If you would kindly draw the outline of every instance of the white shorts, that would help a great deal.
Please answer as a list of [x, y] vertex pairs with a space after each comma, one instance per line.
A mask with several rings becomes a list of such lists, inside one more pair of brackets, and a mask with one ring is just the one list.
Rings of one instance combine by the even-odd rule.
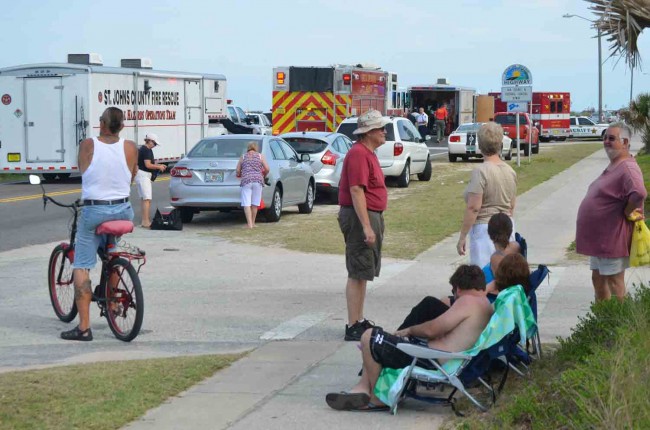
[[152, 200], [152, 190], [151, 173], [142, 170], [138, 170], [135, 179], [140, 197], [143, 200]]
[[625, 271], [625, 269], [630, 268], [629, 261], [629, 257], [607, 258], [603, 258], [591, 256], [590, 259], [590, 269], [598, 271], [600, 275], [607, 276], [615, 275]]
[[254, 206], [260, 206], [262, 191], [262, 185], [258, 183], [251, 183], [241, 186], [241, 207]]
[[[488, 223], [482, 224], [474, 224], [468, 233], [470, 244], [470, 264], [478, 266], [482, 268], [490, 262], [490, 257], [495, 251], [494, 243], [493, 243], [488, 234]], [[514, 220], [511, 218], [513, 225], [513, 232], [510, 238], [510, 242], [515, 240], [514, 232], [515, 232]]]

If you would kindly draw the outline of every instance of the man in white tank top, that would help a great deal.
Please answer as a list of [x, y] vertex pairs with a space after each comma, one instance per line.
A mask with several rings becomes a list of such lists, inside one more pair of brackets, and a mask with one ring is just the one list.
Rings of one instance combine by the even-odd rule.
[[82, 200], [84, 205], [81, 210], [75, 242], [75, 253], [73, 269], [75, 300], [79, 315], [79, 325], [73, 329], [61, 333], [61, 338], [67, 340], [91, 341], [92, 337], [89, 315], [92, 296], [91, 283], [89, 272], [96, 264], [97, 250], [103, 239], [95, 234], [96, 227], [103, 222], [114, 220], [133, 220], [133, 212], [129, 199], [131, 183], [137, 172], [137, 148], [134, 142], [120, 138], [119, 134], [124, 126], [123, 112], [117, 108], [111, 107], [106, 109], [100, 118], [100, 133], [98, 137], [83, 140], [79, 146], [78, 164], [82, 177]]

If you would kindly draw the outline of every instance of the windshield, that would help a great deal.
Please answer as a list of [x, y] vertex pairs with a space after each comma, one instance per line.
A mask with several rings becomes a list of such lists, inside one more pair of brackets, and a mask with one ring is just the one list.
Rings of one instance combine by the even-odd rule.
[[[349, 138], [353, 141], [357, 140], [358, 136], [353, 134], [353, 131], [357, 129], [357, 124], [353, 122], [347, 123], [342, 123], [337, 131], [339, 133], [343, 134]], [[386, 141], [395, 141], [395, 137], [394, 130], [392, 123], [389, 123], [386, 127], [387, 132], [386, 135]]]
[[284, 138], [284, 139], [298, 153], [313, 154], [321, 152], [325, 150], [328, 144], [324, 141], [316, 139], [310, 138], [294, 137]]
[[483, 124], [481, 123], [471, 123], [467, 124], [461, 124], [456, 131], [459, 132], [477, 132], [481, 126]]
[[[495, 122], [501, 125], [516, 125], [516, 115], [512, 114], [514, 115], [499, 115], [494, 118]], [[526, 119], [524, 116], [520, 116], [519, 122], [521, 126], [526, 124]]]
[[248, 144], [252, 142], [256, 143], [258, 147], [258, 151], [262, 151], [263, 140], [259, 139], [207, 139], [199, 142], [187, 155], [188, 158], [215, 158], [238, 159], [247, 151]]

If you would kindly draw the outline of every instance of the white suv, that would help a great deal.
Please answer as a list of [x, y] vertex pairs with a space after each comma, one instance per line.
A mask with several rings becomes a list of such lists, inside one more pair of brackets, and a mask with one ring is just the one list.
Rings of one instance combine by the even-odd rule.
[[[384, 117], [391, 121], [386, 127], [386, 142], [375, 151], [385, 177], [396, 177], [398, 187], [408, 187], [411, 174], [417, 174], [420, 181], [430, 181], [432, 170], [429, 155], [429, 150], [415, 126], [407, 118], [397, 117]], [[348, 136], [352, 141], [356, 141], [357, 136], [352, 133], [357, 127], [357, 117], [349, 117], [339, 124], [337, 132]]]

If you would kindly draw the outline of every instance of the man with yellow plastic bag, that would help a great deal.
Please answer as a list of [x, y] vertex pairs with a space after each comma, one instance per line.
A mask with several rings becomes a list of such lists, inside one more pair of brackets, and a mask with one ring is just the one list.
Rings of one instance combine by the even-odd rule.
[[[613, 295], [620, 300], [624, 299], [626, 293], [624, 279], [625, 271], [630, 265], [630, 252], [635, 221], [643, 222], [643, 206], [647, 193], [641, 171], [636, 161], [629, 151], [630, 147], [631, 129], [625, 123], [612, 123], [603, 136], [603, 145], [609, 159], [609, 164], [603, 172], [590, 186], [578, 210], [576, 234], [576, 252], [590, 256], [590, 266], [596, 301], [610, 299]], [[643, 249], [644, 245], [636, 244], [632, 258], [636, 264], [640, 261], [636, 252], [647, 253]]]

